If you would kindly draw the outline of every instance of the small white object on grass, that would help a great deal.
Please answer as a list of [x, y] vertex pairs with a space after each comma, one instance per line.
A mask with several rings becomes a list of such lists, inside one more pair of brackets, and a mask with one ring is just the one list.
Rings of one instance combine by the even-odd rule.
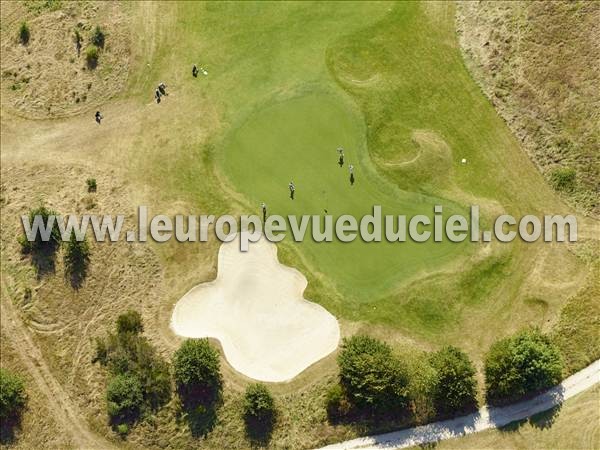
[[462, 164], [466, 164], [467, 163], [467, 159], [463, 158], [461, 161]]
[[206, 75], [208, 75], [208, 72], [205, 70], [203, 70], [203, 74]]

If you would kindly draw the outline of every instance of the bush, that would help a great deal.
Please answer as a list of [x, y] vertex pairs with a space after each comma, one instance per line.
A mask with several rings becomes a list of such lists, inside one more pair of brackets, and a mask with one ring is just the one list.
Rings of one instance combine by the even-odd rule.
[[18, 421], [26, 405], [27, 399], [24, 382], [21, 377], [5, 369], [0, 369], [0, 421], [7, 422]]
[[451, 346], [447, 346], [432, 354], [430, 360], [432, 367], [436, 370], [435, 381], [432, 393], [435, 410], [438, 414], [447, 415], [456, 415], [473, 410], [477, 407], [475, 370], [471, 362], [466, 354], [457, 348]]
[[491, 348], [485, 359], [486, 399], [491, 404], [502, 404], [520, 399], [527, 395], [534, 394], [560, 383], [563, 366], [559, 350], [552, 342], [537, 329], [524, 331], [512, 337], [503, 339], [495, 343]]
[[550, 175], [550, 181], [553, 187], [557, 190], [561, 191], [568, 192], [572, 191], [575, 187], [576, 183], [576, 171], [574, 168], [566, 167], [561, 167], [553, 170]]
[[128, 423], [134, 422], [139, 416], [143, 403], [142, 387], [139, 380], [136, 376], [120, 374], [111, 379], [107, 388], [107, 407], [109, 416], [113, 424]]
[[340, 384], [336, 384], [329, 389], [326, 394], [325, 405], [328, 418], [332, 423], [340, 420], [346, 416], [350, 411], [350, 405]]
[[276, 415], [274, 400], [266, 386], [261, 383], [256, 383], [248, 386], [245, 392], [244, 399], [243, 413], [247, 434], [251, 440], [260, 441], [267, 441], [271, 435]]
[[95, 178], [88, 178], [86, 181], [87, 188], [88, 192], [96, 192], [97, 188], [97, 183]]
[[92, 44], [97, 47], [99, 48], [103, 48], [105, 43], [105, 34], [102, 29], [98, 26], [96, 26], [92, 35], [91, 40]]
[[207, 339], [188, 339], [182, 343], [179, 349], [175, 352], [173, 362], [174, 372], [174, 376], [178, 391], [184, 401], [197, 400], [202, 403], [214, 401], [219, 397], [222, 389], [222, 378], [220, 372], [220, 365], [219, 354], [210, 344]]
[[117, 333], [121, 334], [125, 333], [129, 333], [138, 334], [143, 332], [143, 325], [141, 316], [138, 312], [133, 310], [130, 310], [125, 313], [120, 315], [117, 320]]
[[24, 45], [25, 45], [29, 42], [30, 38], [30, 30], [29, 26], [27, 22], [23, 21], [20, 26], [19, 31], [19, 36], [20, 42]]
[[66, 274], [71, 280], [71, 285], [76, 288], [80, 287], [82, 282], [86, 275], [89, 262], [89, 246], [85, 238], [81, 241], [77, 240], [76, 232], [72, 231], [70, 238], [66, 245], [64, 259]]
[[97, 46], [93, 45], [90, 45], [86, 50], [86, 60], [89, 68], [94, 68], [97, 66], [99, 57], [99, 50]]
[[[41, 235], [38, 231], [34, 241], [28, 241], [26, 236], [22, 235], [18, 240], [24, 251], [38, 252], [43, 251], [54, 252], [62, 240], [56, 219], [54, 221], [47, 240], [43, 240]], [[47, 229], [50, 216], [57, 217], [57, 213], [49, 209], [42, 205], [34, 209], [30, 210], [28, 219], [30, 227], [32, 227], [37, 216], [41, 218], [40, 230], [42, 228]], [[38, 224], [40, 219], [37, 220]]]
[[375, 411], [396, 414], [408, 404], [408, 375], [398, 359], [392, 354], [392, 350], [388, 345], [368, 336], [360, 335], [344, 339], [338, 359], [340, 374], [340, 383], [345, 394], [351, 403], [358, 408]]

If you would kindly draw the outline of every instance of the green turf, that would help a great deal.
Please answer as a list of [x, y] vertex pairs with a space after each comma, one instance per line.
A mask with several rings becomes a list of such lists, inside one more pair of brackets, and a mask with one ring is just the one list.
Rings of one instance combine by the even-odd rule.
[[[326, 210], [335, 219], [344, 213], [358, 218], [371, 212], [373, 205], [382, 205], [384, 214], [425, 214], [432, 217], [434, 204], [449, 203], [429, 196], [402, 191], [380, 178], [361, 155], [365, 153], [364, 123], [350, 106], [331, 94], [310, 94], [278, 103], [255, 113], [247, 123], [235, 130], [226, 147], [225, 154], [225, 167], [238, 189], [250, 198], [258, 207], [259, 201], [266, 201], [270, 214], [291, 215], [324, 215]], [[448, 262], [464, 251], [463, 245], [452, 243], [414, 242], [392, 243], [368, 243], [358, 238], [352, 242], [317, 243], [308, 236], [299, 246], [309, 257], [317, 270], [328, 275], [346, 296], [371, 299], [373, 295], [380, 295], [393, 286], [394, 282], [425, 270], [429, 270]], [[346, 150], [344, 167], [339, 166], [336, 148], [342, 144]], [[293, 179], [297, 189], [294, 201], [289, 196], [288, 183]], [[355, 184], [350, 183], [348, 164], [354, 164]], [[456, 205], [446, 207], [448, 215], [457, 211]]]
[[[270, 214], [297, 214], [346, 213], [361, 216], [377, 203], [389, 214], [430, 214], [438, 198], [447, 213], [475, 202], [490, 210], [513, 213], [565, 212], [464, 67], [456, 39], [452, 3], [385, 2], [333, 3], [205, 3], [179, 2], [174, 23], [161, 36], [166, 41], [147, 74], [148, 83], [165, 79], [175, 87], [164, 105], [177, 101], [182, 114], [155, 125], [160, 144], [142, 139], [137, 147], [148, 149], [142, 176], [153, 175], [161, 184], [166, 201], [183, 199], [201, 207], [201, 212], [219, 214], [234, 212], [260, 213], [259, 202], [267, 202]], [[476, 316], [477, 335], [491, 339], [513, 321], [514, 314], [522, 307], [520, 297], [536, 253], [523, 243], [503, 244], [485, 259], [469, 260], [481, 247], [468, 243], [386, 244], [357, 242], [317, 244], [309, 242], [279, 246], [283, 261], [302, 270], [310, 281], [307, 294], [341, 318], [379, 323], [409, 329], [410, 333], [438, 339], [463, 339], [458, 331]], [[346, 161], [356, 166], [356, 185], [350, 186], [346, 169], [336, 166], [338, 145], [346, 147]], [[194, 62], [206, 67], [210, 75], [196, 79], [183, 72]], [[290, 201], [286, 187], [291, 178], [297, 186], [297, 199]], [[178, 149], [165, 158], [161, 148]], [[566, 265], [575, 264], [574, 257], [562, 262]], [[412, 164], [398, 165], [419, 155]], [[482, 347], [473, 336], [473, 346]]]

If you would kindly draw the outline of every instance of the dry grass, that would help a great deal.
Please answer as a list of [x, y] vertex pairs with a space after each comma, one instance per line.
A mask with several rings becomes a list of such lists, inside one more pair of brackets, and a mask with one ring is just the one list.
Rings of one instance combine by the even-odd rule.
[[[2, 109], [30, 118], [59, 117], [80, 113], [97, 106], [120, 92], [128, 79], [130, 51], [130, 24], [125, 4], [117, 2], [56, 2], [56, 7], [44, 6], [44, 2], [2, 2], [2, 28], [1, 51]], [[85, 52], [97, 24], [106, 32], [105, 47], [101, 49], [97, 68], [90, 69], [86, 63]], [[27, 21], [32, 36], [26, 46], [18, 41], [18, 29], [22, 21]], [[81, 47], [79, 52], [75, 42], [75, 30], [79, 31], [81, 38]]]
[[460, 2], [457, 11], [457, 24], [466, 64], [484, 92], [521, 142], [523, 147], [548, 180], [557, 168], [574, 168], [577, 173], [575, 187], [562, 192], [563, 196], [583, 211], [598, 216], [600, 209], [597, 192], [600, 188], [600, 125], [600, 99], [598, 63], [600, 56], [600, 2], [521, 2], [485, 1], [481, 2]]
[[533, 416], [532, 418], [508, 425], [499, 430], [493, 430], [477, 433], [461, 438], [448, 440], [426, 447], [439, 450], [448, 449], [490, 450], [495, 449], [501, 450], [534, 449], [597, 449], [600, 445], [600, 431], [597, 425], [600, 421], [600, 411], [598, 407], [598, 399], [600, 395], [600, 387], [596, 386], [568, 400], [559, 408]]

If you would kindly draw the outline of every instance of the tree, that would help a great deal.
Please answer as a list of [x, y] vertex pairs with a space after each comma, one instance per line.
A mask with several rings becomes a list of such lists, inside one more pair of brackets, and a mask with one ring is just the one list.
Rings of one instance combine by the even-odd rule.
[[178, 391], [185, 401], [196, 399], [202, 402], [206, 401], [211, 402], [217, 399], [220, 395], [222, 388], [222, 378], [220, 372], [220, 362], [218, 352], [212, 347], [207, 339], [187, 339], [174, 354], [173, 364], [174, 370], [174, 376]]
[[108, 384], [107, 393], [107, 403], [108, 413], [112, 423], [116, 425], [122, 423], [131, 423], [138, 419], [143, 403], [143, 399], [142, 388], [139, 380], [136, 376], [127, 374], [120, 374], [112, 378]]
[[430, 362], [436, 373], [434, 386], [432, 392], [434, 405], [437, 413], [444, 415], [456, 415], [473, 409], [477, 406], [476, 393], [476, 389], [477, 383], [475, 377], [475, 370], [467, 355], [462, 351], [455, 347], [447, 346], [432, 354], [430, 358]]
[[75, 288], [79, 288], [86, 276], [89, 263], [89, 246], [84, 236], [83, 240], [78, 240], [75, 232], [72, 230], [69, 240], [66, 245], [65, 250], [64, 259], [66, 274], [71, 279], [71, 285]]
[[245, 392], [244, 399], [244, 407], [243, 407], [246, 432], [249, 438], [254, 441], [264, 442], [268, 442], [274, 426], [276, 413], [274, 400], [266, 386], [261, 383], [256, 383], [248, 386]]
[[27, 399], [24, 382], [21, 377], [5, 369], [0, 369], [0, 421], [18, 421], [26, 405]]
[[344, 339], [338, 359], [340, 374], [340, 384], [351, 403], [359, 409], [396, 414], [406, 407], [408, 402], [408, 376], [405, 369], [397, 358], [393, 355], [390, 347], [386, 344], [368, 336], [360, 335]]
[[[24, 252], [54, 252], [60, 243], [61, 239], [60, 231], [56, 220], [54, 220], [47, 240], [43, 240], [42, 233], [38, 232], [33, 241], [29, 241], [25, 235], [22, 236], [19, 241]], [[58, 217], [56, 212], [42, 205], [30, 210], [28, 216], [28, 221], [31, 228], [33, 231], [33, 225], [36, 220], [36, 217], [39, 217], [38, 222], [41, 228], [47, 229], [49, 222], [51, 216]]]
[[541, 333], [539, 329], [529, 329], [521, 332], [514, 336], [500, 340], [493, 345], [485, 359], [486, 398], [490, 404], [500, 404], [517, 400], [527, 395], [536, 393], [551, 387], [559, 383], [561, 378], [563, 366], [561, 355], [557, 347], [551, 342], [549, 338]]
[[128, 333], [138, 334], [143, 332], [143, 325], [141, 315], [136, 310], [130, 310], [125, 313], [120, 315], [117, 320], [117, 334]]

